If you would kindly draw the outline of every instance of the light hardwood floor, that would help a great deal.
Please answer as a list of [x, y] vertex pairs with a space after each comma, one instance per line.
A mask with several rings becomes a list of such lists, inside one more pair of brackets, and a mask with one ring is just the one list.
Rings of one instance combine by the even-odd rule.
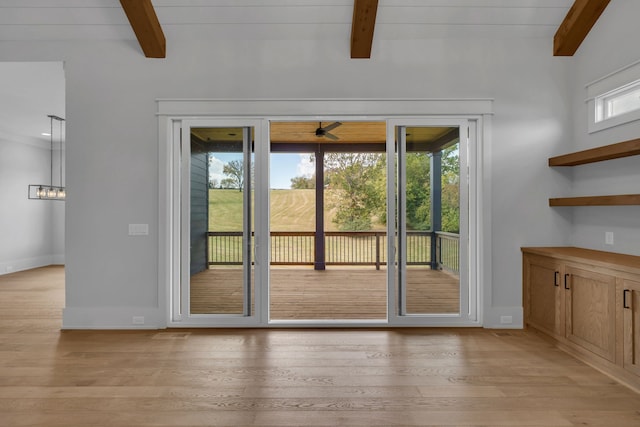
[[91, 426], [442, 426], [581, 426], [640, 427], [640, 396], [557, 349], [534, 332], [472, 329], [377, 329], [249, 330], [59, 331], [64, 300], [62, 267], [50, 267], [0, 276], [0, 426], [86, 427]]

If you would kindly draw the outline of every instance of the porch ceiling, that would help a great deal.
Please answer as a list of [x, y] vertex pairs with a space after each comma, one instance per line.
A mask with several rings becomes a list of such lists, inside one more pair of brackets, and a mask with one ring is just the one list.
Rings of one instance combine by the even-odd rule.
[[[330, 131], [338, 140], [332, 140], [325, 136], [316, 136], [315, 131], [320, 125], [327, 126], [333, 123], [333, 121], [307, 121], [303, 122], [271, 122], [271, 143], [314, 144], [355, 144], [386, 143], [386, 125], [385, 121], [365, 122], [344, 122]], [[413, 127], [408, 130], [407, 143], [430, 143], [443, 139], [451, 132], [451, 128], [445, 127]], [[240, 129], [224, 128], [199, 128], [191, 130], [198, 138], [204, 141], [229, 142], [241, 140], [242, 136]]]

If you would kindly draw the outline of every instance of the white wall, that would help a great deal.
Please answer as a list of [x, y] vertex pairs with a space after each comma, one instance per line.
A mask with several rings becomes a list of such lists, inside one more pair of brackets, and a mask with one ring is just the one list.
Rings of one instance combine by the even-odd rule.
[[[569, 61], [553, 57], [550, 39], [505, 39], [459, 38], [427, 40], [376, 40], [371, 60], [350, 60], [346, 40], [236, 40], [188, 42], [169, 38], [168, 58], [161, 60], [145, 59], [136, 45], [113, 41], [58, 44], [0, 43], [0, 56], [21, 59], [54, 55], [65, 60], [67, 84], [67, 181], [68, 185], [66, 245], [67, 293], [65, 327], [131, 327], [132, 315], [146, 315], [147, 327], [164, 326], [165, 307], [159, 307], [158, 270], [158, 148], [156, 98], [494, 98], [493, 137], [488, 143], [487, 168], [492, 189], [491, 198], [486, 200], [492, 219], [493, 256], [486, 259], [494, 275], [488, 284], [490, 300], [485, 301], [485, 326], [496, 326], [501, 314], [513, 315], [516, 326], [521, 322], [521, 257], [519, 248], [524, 245], [563, 245], [569, 241], [571, 215], [547, 208], [549, 186], [569, 190], [569, 177], [560, 177], [546, 166], [548, 154], [571, 149], [571, 109], [567, 68]], [[151, 232], [148, 237], [128, 237], [128, 223], [149, 223]]]
[[50, 231], [52, 226], [51, 215], [52, 209], [51, 202], [28, 200], [27, 195], [28, 184], [49, 183], [49, 150], [40, 146], [14, 141], [0, 136], [0, 206], [0, 274], [51, 264], [53, 239]]
[[[46, 114], [64, 115], [64, 74], [61, 62], [0, 62], [0, 274], [52, 264], [64, 264], [64, 202], [28, 200], [28, 184], [48, 184], [51, 179], [50, 171], [51, 163], [49, 137], [42, 136], [41, 132], [50, 131], [50, 121]], [[57, 185], [59, 177], [59, 152], [56, 145], [53, 158], [56, 175], [53, 184]]]
[[[585, 85], [640, 59], [640, 26], [636, 23], [640, 12], [640, 3], [636, 0], [618, 0], [610, 3], [571, 62], [571, 86], [574, 115], [574, 150], [580, 150], [610, 144], [640, 137], [640, 121], [590, 134], [587, 131], [587, 110]], [[558, 209], [572, 211], [573, 227], [570, 241], [572, 245], [608, 251], [640, 255], [640, 206], [621, 206], [617, 207], [583, 207]], [[572, 195], [627, 194], [640, 192], [640, 160], [637, 156], [572, 168], [573, 182]], [[614, 232], [614, 246], [604, 244], [605, 230]]]

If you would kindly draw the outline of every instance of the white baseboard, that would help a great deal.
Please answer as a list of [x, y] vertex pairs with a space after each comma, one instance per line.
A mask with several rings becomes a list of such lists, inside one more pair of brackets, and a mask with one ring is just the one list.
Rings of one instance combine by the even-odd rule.
[[52, 257], [52, 264], [59, 265], [64, 265], [65, 263], [65, 255], [64, 253], [62, 254], [54, 254]]
[[516, 307], [492, 307], [484, 309], [483, 324], [484, 328], [493, 329], [523, 329], [523, 308], [518, 306]]
[[8, 260], [0, 262], [0, 275], [13, 273], [14, 272], [27, 270], [31, 269], [50, 265], [55, 263], [54, 261], [55, 255], [43, 255], [43, 256], [28, 258], [12, 260]]
[[96, 307], [82, 308], [68, 307], [63, 309], [63, 316], [62, 329], [112, 329], [116, 330], [129, 329], [162, 329], [166, 328], [166, 323], [164, 311], [158, 308], [144, 307]]
[[[63, 310], [62, 329], [113, 329], [117, 330], [128, 329], [163, 329], [167, 327], [165, 312], [161, 308], [139, 307], [94, 307], [82, 308], [68, 307]], [[492, 307], [485, 310], [483, 327], [489, 329], [523, 329], [523, 307]], [[134, 317], [139, 321], [143, 319], [144, 323], [134, 323]]]

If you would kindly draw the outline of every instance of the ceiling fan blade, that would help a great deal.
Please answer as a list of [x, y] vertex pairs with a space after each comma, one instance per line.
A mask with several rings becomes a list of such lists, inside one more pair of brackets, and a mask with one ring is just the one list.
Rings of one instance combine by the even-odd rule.
[[326, 131], [330, 131], [343, 124], [340, 122], [335, 122], [323, 128]]
[[329, 139], [336, 141], [340, 139], [337, 136], [327, 132], [323, 135]]

